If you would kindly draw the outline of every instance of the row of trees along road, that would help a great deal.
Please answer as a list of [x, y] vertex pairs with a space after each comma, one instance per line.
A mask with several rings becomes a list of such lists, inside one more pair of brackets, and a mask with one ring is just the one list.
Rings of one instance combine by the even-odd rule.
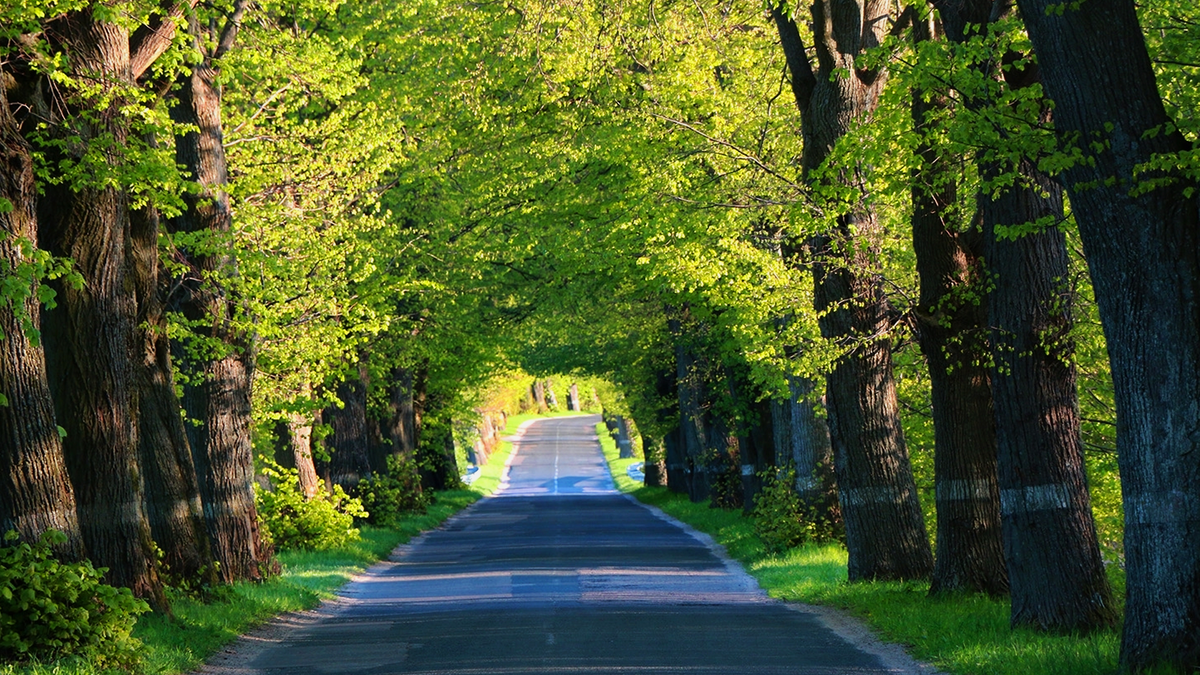
[[[1180, 0], [1059, 2], [818, 0], [810, 6], [742, 0], [691, 2], [522, 0], [502, 5], [417, 0], [393, 6], [351, 0], [91, 3], [35, 1], [0, 8], [1, 223], [5, 232], [0, 339], [0, 525], [30, 539], [52, 527], [68, 534], [57, 554], [109, 567], [108, 579], [164, 606], [163, 578], [254, 579], [272, 571], [271, 551], [262, 542], [250, 483], [266, 458], [296, 467], [310, 495], [319, 475], [346, 486], [381, 468], [387, 455], [418, 459], [430, 488], [453, 480], [452, 421], [470, 422], [492, 375], [516, 364], [535, 374], [574, 372], [610, 379], [672, 490], [751, 509], [765, 472], [794, 465], [798, 491], [830, 535], [844, 534], [851, 580], [929, 579], [931, 592], [1011, 595], [1013, 624], [1054, 631], [1108, 629], [1124, 615], [1121, 662], [1132, 670], [1199, 666], [1200, 462], [1195, 447], [1198, 349], [1196, 198], [1198, 11]], [[1126, 580], [1123, 608], [1108, 586], [1113, 574]]]

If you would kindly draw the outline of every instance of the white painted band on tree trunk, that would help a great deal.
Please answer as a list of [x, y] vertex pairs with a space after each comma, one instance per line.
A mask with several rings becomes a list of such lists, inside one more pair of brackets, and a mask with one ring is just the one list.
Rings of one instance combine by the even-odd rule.
[[751, 464], [742, 464], [741, 467], [741, 474], [744, 476], [750, 476], [754, 475], [755, 471], [755, 466]]
[[1138, 495], [1125, 498], [1125, 514], [1127, 523], [1144, 524], [1167, 524], [1193, 522], [1200, 522], [1200, 497], [1177, 490], [1173, 490], [1168, 492]]
[[868, 504], [902, 504], [909, 498], [909, 491], [895, 486], [868, 486], [860, 488], [842, 489], [839, 494], [841, 504], [843, 508], [862, 506]]
[[814, 476], [798, 476], [796, 480], [796, 486], [799, 491], [810, 491], [817, 490], [820, 486], [820, 482]]
[[1040, 485], [1001, 490], [1000, 495], [1002, 516], [1014, 515], [1038, 511], [1061, 509], [1068, 509], [1071, 504], [1069, 487], [1064, 484], [1044, 484]]
[[936, 486], [936, 498], [937, 502], [948, 501], [989, 500], [994, 493], [996, 485], [994, 481], [983, 479], [972, 479], [970, 480], [950, 480], [938, 482]]

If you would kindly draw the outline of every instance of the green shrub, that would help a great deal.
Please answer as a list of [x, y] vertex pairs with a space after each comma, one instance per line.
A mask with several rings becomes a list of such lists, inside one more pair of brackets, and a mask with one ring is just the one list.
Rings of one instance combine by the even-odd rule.
[[346, 494], [340, 486], [334, 485], [331, 492], [325, 489], [324, 481], [318, 481], [318, 490], [311, 499], [306, 499], [301, 488], [297, 470], [284, 468], [269, 462], [263, 473], [271, 479], [272, 488], [267, 490], [256, 484], [255, 489], [259, 516], [272, 543], [280, 550], [328, 550], [338, 548], [359, 540], [359, 531], [354, 526], [354, 519], [369, 517], [361, 501]]
[[62, 564], [53, 558], [50, 547], [65, 540], [65, 535], [49, 530], [37, 544], [17, 543], [16, 532], [8, 532], [0, 549], [0, 661], [47, 660], [73, 654], [82, 656], [102, 668], [113, 667], [130, 668], [139, 661], [140, 641], [130, 636], [138, 615], [150, 609], [145, 602], [134, 597], [129, 589], [110, 586], [102, 582], [103, 568], [96, 570], [89, 561]]
[[426, 492], [422, 489], [420, 473], [415, 461], [408, 457], [402, 458], [391, 454], [387, 459], [387, 474], [373, 476], [362, 480], [354, 490], [370, 514], [369, 522], [380, 525], [389, 525], [405, 514], [424, 512], [430, 501]]
[[795, 489], [796, 471], [792, 466], [781, 470], [768, 470], [760, 473], [762, 480], [762, 488], [755, 498], [755, 504], [752, 514], [755, 532], [769, 552], [779, 552], [816, 538], [816, 524], [807, 516], [805, 507]]

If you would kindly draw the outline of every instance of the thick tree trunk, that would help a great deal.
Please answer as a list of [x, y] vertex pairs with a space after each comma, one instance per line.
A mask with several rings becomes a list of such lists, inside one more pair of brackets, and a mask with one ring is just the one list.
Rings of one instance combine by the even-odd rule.
[[326, 409], [323, 418], [332, 427], [332, 434], [325, 440], [330, 450], [330, 483], [349, 489], [370, 475], [369, 446], [366, 412], [367, 400], [367, 386], [364, 368], [357, 377], [348, 379], [339, 385], [337, 392], [342, 408], [332, 407]]
[[569, 386], [568, 395], [568, 411], [577, 411], [581, 410], [577, 384], [573, 383]]
[[279, 438], [279, 454], [291, 456], [290, 468], [297, 470], [299, 486], [306, 499], [314, 498], [319, 488], [319, 480], [312, 452], [312, 439], [313, 421], [311, 415], [304, 413], [292, 413], [277, 427], [281, 434]]
[[220, 288], [218, 277], [236, 275], [236, 263], [228, 251], [231, 214], [224, 187], [228, 182], [222, 136], [219, 92], [215, 85], [217, 73], [208, 63], [196, 65], [190, 75], [181, 76], [172, 116], [177, 123], [192, 125], [197, 129], [176, 137], [176, 159], [204, 189], [200, 195], [185, 196], [187, 212], [170, 222], [174, 233], [206, 234], [210, 239], [182, 252], [180, 261], [190, 267], [173, 300], [174, 308], [195, 323], [202, 338], [219, 342], [227, 350], [221, 356], [190, 358], [180, 349], [175, 362], [186, 366], [196, 381], [185, 387], [183, 405], [189, 418], [199, 423], [187, 425], [209, 534], [222, 580], [259, 579], [272, 567], [272, 552], [262, 542], [253, 493], [253, 460], [251, 438], [251, 390], [254, 365], [252, 340], [234, 325], [237, 301]]
[[689, 349], [681, 343], [676, 344], [677, 381], [680, 421], [679, 448], [684, 459], [684, 474], [690, 501], [701, 502], [709, 498], [710, 484], [709, 467], [705, 457], [708, 441], [702, 403], [703, 389], [697, 367], [697, 361]]
[[746, 513], [750, 513], [755, 507], [755, 499], [762, 487], [762, 473], [776, 466], [776, 458], [774, 444], [776, 435], [773, 426], [772, 401], [766, 399], [753, 403], [747, 422], [748, 426], [739, 440], [743, 497], [743, 508]]
[[[0, 406], [0, 536], [13, 529], [26, 541], [36, 541], [42, 533], [52, 528], [66, 534], [67, 540], [54, 548], [58, 558], [75, 561], [85, 557], [74, 495], [66, 467], [47, 377], [45, 355], [40, 343], [27, 337], [20, 315], [27, 317], [35, 330], [40, 329], [40, 308], [34, 292], [28, 300], [0, 307], [0, 391], [7, 404]], [[24, 247], [37, 244], [37, 193], [30, 145], [21, 136], [11, 113], [5, 85], [0, 84], [0, 200], [8, 200], [13, 209], [0, 213], [0, 265], [12, 270], [30, 262]]]
[[[153, 544], [143, 505], [137, 445], [137, 394], [140, 360], [133, 357], [137, 346], [136, 311], [127, 259], [130, 223], [127, 196], [117, 189], [88, 186], [47, 185], [39, 206], [39, 240], [52, 253], [72, 259], [85, 284], [82, 288], [56, 283], [59, 307], [44, 313], [43, 330], [49, 378], [59, 424], [65, 429], [64, 454], [75, 492], [80, 528], [89, 556], [96, 565], [109, 568], [105, 579], [165, 608], [166, 599], [154, 565]], [[56, 21], [54, 32], [69, 52], [71, 71], [107, 93], [131, 83], [128, 33], [118, 25], [94, 19], [87, 11]], [[128, 137], [128, 127], [117, 100], [88, 114], [89, 122], [55, 127], [81, 129], [83, 137], [71, 145], [74, 153], [98, 139], [122, 145]], [[97, 100], [73, 102], [71, 114], [83, 118], [78, 108], [94, 106]]]
[[412, 370], [404, 367], [396, 367], [393, 371], [393, 380], [391, 386], [390, 408], [391, 418], [388, 427], [388, 436], [391, 442], [391, 454], [404, 458], [411, 458], [417, 449], [418, 435], [416, 400], [416, 379]]
[[647, 486], [664, 487], [668, 485], [666, 462], [663, 454], [656, 454], [653, 443], [643, 430], [641, 437], [644, 462], [643, 469], [644, 477], [643, 484]]
[[547, 407], [544, 384], [542, 380], [536, 380], [531, 386], [531, 393], [535, 407], [538, 412], [544, 412], [548, 409]]
[[1012, 624], [1057, 630], [1084, 630], [1112, 625], [1117, 620], [1099, 549], [1086, 481], [1070, 332], [1073, 324], [1067, 250], [1063, 233], [1056, 226], [1012, 240], [998, 239], [995, 228], [1033, 222], [1048, 216], [1063, 217], [1062, 191], [1026, 160], [1019, 169], [1027, 184], [1004, 191], [994, 199], [983, 198], [982, 210], [988, 267], [994, 286], [988, 302], [993, 334], [995, 410], [1004, 543], [1012, 594]]
[[[937, 508], [937, 554], [929, 593], [982, 592], [995, 596], [1008, 593], [1008, 578], [1003, 551], [999, 491], [997, 479], [995, 422], [990, 377], [984, 356], [987, 350], [987, 305], [978, 299], [987, 293], [979, 256], [982, 243], [977, 232], [949, 220], [957, 197], [956, 168], [932, 146], [924, 142], [916, 148], [920, 164], [913, 176], [912, 236], [921, 292], [916, 310], [918, 339], [929, 366], [935, 442], [935, 489]], [[929, 133], [927, 115], [945, 107], [944, 99], [926, 100], [926, 92], [913, 93], [912, 116], [917, 134]], [[914, 26], [920, 40], [932, 39], [933, 32], [925, 21]]]
[[[777, 454], [777, 458], [788, 455], [796, 470], [796, 488], [802, 502], [813, 519], [828, 524], [830, 532], [840, 537], [844, 530], [838, 498], [832, 446], [826, 417], [821, 414], [820, 401], [811, 400], [817, 384], [805, 377], [795, 376], [789, 378], [790, 403], [787, 410], [788, 424], [782, 431], [788, 435], [789, 455]], [[775, 428], [778, 435], [781, 429]]]
[[139, 386], [140, 400], [138, 436], [139, 454], [145, 491], [145, 507], [154, 541], [161, 550], [166, 573], [172, 581], [216, 583], [217, 579], [205, 524], [194, 464], [181, 411], [181, 404], [174, 387], [164, 302], [171, 282], [159, 273], [158, 262], [159, 217], [155, 210], [147, 208], [132, 213], [132, 258], [139, 310], [138, 320], [141, 367]]
[[688, 492], [689, 476], [686, 456], [681, 438], [683, 429], [677, 427], [664, 436], [664, 441], [666, 460], [666, 484], [670, 492], [683, 494]]
[[[849, 580], [926, 578], [932, 570], [933, 560], [900, 423], [890, 348], [885, 336], [891, 323], [878, 265], [880, 225], [864, 199], [858, 204], [845, 204], [835, 228], [810, 240], [808, 247], [813, 255], [814, 299], [822, 335], [847, 349], [827, 378], [827, 406], [848, 551]], [[815, 44], [819, 67], [814, 73], [795, 23], [777, 7], [772, 9], [792, 77], [793, 90], [802, 118], [804, 174], [809, 181], [852, 125], [872, 114], [886, 80], [885, 72], [856, 68], [855, 58], [879, 43], [886, 29], [888, 4], [882, 0], [819, 0], [812, 5]], [[866, 189], [853, 167], [846, 167], [840, 178], [844, 186], [860, 192]]]
[[1124, 499], [1127, 591], [1121, 658], [1122, 666], [1139, 671], [1161, 663], [1185, 672], [1200, 668], [1200, 573], [1200, 499], [1200, 385], [1195, 374], [1200, 371], [1200, 296], [1200, 219], [1194, 180], [1177, 180], [1154, 189], [1135, 192], [1137, 168], [1156, 154], [1190, 150], [1191, 146], [1180, 134], [1163, 129], [1168, 122], [1132, 0], [1089, 0], [1086, 6], [1048, 14], [1048, 0], [1018, 0], [1041, 68], [1045, 91], [1054, 102], [1056, 134], [1072, 148], [1076, 137], [1089, 161], [1078, 162], [1064, 175], [1088, 260], [1111, 360], [1117, 408], [1117, 441]]
[[627, 420], [623, 416], [617, 415], [615, 419], [616, 442], [619, 456], [622, 460], [634, 457], [633, 448], [633, 444]]

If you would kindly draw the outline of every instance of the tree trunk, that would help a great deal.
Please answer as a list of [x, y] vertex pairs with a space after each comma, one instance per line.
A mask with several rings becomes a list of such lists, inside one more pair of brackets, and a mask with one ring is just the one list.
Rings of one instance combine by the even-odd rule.
[[684, 452], [681, 439], [682, 430], [679, 426], [664, 436], [664, 441], [666, 460], [666, 484], [670, 492], [683, 494], [688, 492], [689, 477], [687, 470], [687, 458]]
[[391, 385], [389, 436], [391, 443], [391, 454], [404, 458], [411, 458], [416, 451], [418, 439], [417, 414], [415, 402], [415, 378], [412, 369], [397, 367], [393, 371], [393, 381]]
[[282, 433], [279, 439], [281, 454], [291, 455], [291, 467], [297, 471], [299, 486], [306, 499], [313, 499], [319, 488], [319, 481], [312, 451], [312, 435], [313, 423], [310, 415], [303, 413], [290, 413], [285, 421], [278, 426], [278, 430]]
[[662, 455], [656, 455], [654, 447], [643, 430], [641, 437], [644, 462], [643, 469], [644, 477], [643, 484], [647, 486], [660, 487], [667, 487], [668, 481], [666, 463]]
[[541, 380], [536, 380], [531, 386], [531, 393], [537, 412], [542, 413], [548, 410], [545, 393], [544, 385]]
[[633, 445], [627, 420], [622, 416], [618, 415], [615, 419], [616, 437], [616, 442], [618, 449], [619, 458], [626, 459], [633, 457]]
[[[829, 232], [812, 237], [807, 246], [813, 255], [814, 301], [822, 334], [846, 350], [827, 377], [829, 424], [849, 556], [849, 580], [928, 578], [934, 564], [899, 418], [890, 347], [885, 337], [891, 324], [878, 266], [880, 225], [865, 196], [858, 204], [844, 204], [837, 223]], [[793, 92], [801, 114], [804, 145], [802, 164], [806, 180], [810, 180], [852, 125], [873, 113], [886, 80], [885, 72], [855, 68], [855, 58], [879, 43], [886, 29], [887, 3], [882, 0], [818, 0], [812, 6], [815, 46], [820, 68], [814, 73], [795, 23], [776, 6], [772, 9], [792, 77]], [[846, 167], [839, 178], [844, 186], [859, 192], [866, 190], [854, 167]]]
[[[796, 489], [808, 513], [814, 521], [827, 524], [829, 533], [839, 538], [844, 534], [835, 476], [832, 445], [826, 419], [819, 411], [820, 402], [811, 400], [817, 383], [800, 376], [789, 377], [790, 402], [787, 406], [787, 425], [782, 430], [788, 436], [789, 456], [796, 470]], [[782, 431], [776, 428], [777, 435]]]
[[366, 371], [362, 367], [357, 377], [349, 378], [338, 386], [337, 395], [344, 405], [340, 408], [332, 407], [325, 409], [324, 418], [332, 428], [332, 434], [326, 441], [331, 453], [330, 466], [330, 482], [348, 489], [357, 485], [359, 481], [370, 475], [369, 446], [366, 412], [367, 396]]
[[[935, 491], [937, 507], [937, 554], [929, 593], [980, 592], [995, 596], [1007, 594], [1009, 586], [1002, 539], [999, 489], [997, 481], [995, 421], [989, 372], [984, 356], [987, 349], [987, 305], [979, 299], [987, 293], [979, 256], [982, 242], [974, 228], [950, 221], [957, 196], [956, 167], [932, 145], [922, 140], [916, 151], [920, 163], [913, 176], [912, 239], [921, 286], [917, 309], [917, 336], [929, 367], [935, 443]], [[927, 98], [929, 93], [914, 90], [912, 108], [914, 128], [922, 138], [930, 132], [927, 116], [946, 107], [944, 97]], [[931, 40], [934, 33], [927, 20], [914, 25], [917, 40]]]
[[708, 443], [702, 401], [703, 389], [697, 367], [697, 360], [688, 347], [681, 343], [680, 322], [672, 320], [674, 327], [672, 331], [676, 336], [677, 342], [676, 346], [677, 382], [680, 417], [679, 445], [684, 461], [684, 470], [690, 501], [701, 502], [709, 498], [709, 468], [705, 456]]
[[185, 196], [187, 211], [170, 223], [174, 233], [203, 234], [209, 238], [192, 248], [178, 247], [182, 262], [189, 268], [173, 299], [173, 307], [196, 325], [201, 338], [224, 345], [225, 353], [212, 357], [203, 355], [189, 358], [184, 350], [176, 351], [176, 362], [188, 369], [195, 381], [185, 387], [183, 402], [188, 417], [199, 423], [187, 425], [209, 534], [222, 581], [259, 580], [272, 566], [272, 552], [262, 542], [253, 491], [253, 459], [251, 439], [251, 393], [254, 365], [252, 339], [234, 324], [238, 300], [220, 287], [219, 278], [236, 276], [236, 263], [229, 251], [231, 214], [225, 188], [228, 182], [220, 113], [220, 94], [215, 85], [217, 73], [208, 62], [195, 66], [191, 74], [180, 77], [176, 102], [171, 111], [173, 120], [196, 128], [175, 138], [177, 160], [203, 188], [201, 194]]
[[[108, 567], [105, 578], [164, 608], [167, 602], [154, 564], [153, 543], [144, 509], [138, 457], [136, 412], [140, 359], [134, 359], [137, 338], [136, 311], [127, 259], [130, 225], [127, 195], [113, 187], [46, 185], [44, 198], [39, 201], [39, 240], [55, 255], [71, 258], [85, 285], [81, 289], [57, 282], [58, 307], [44, 313], [43, 330], [49, 380], [59, 424], [67, 431], [62, 446], [75, 493], [80, 528], [88, 554], [97, 567]], [[55, 33], [69, 53], [71, 70], [108, 93], [131, 84], [128, 33], [118, 25], [95, 19], [86, 11], [69, 15], [55, 23]], [[67, 103], [71, 122], [55, 120], [54, 130], [79, 129], [83, 136], [69, 150], [73, 155], [97, 139], [123, 146], [129, 134], [119, 99], [85, 113], [79, 109], [101, 105], [98, 98]], [[53, 150], [46, 160], [55, 165], [60, 159]]]
[[568, 410], [577, 412], [581, 410], [577, 383], [572, 383], [568, 391], [569, 396], [568, 401]]
[[1180, 134], [1163, 128], [1168, 122], [1132, 0], [1089, 0], [1086, 6], [1048, 15], [1048, 0], [1018, 0], [1040, 65], [1046, 94], [1055, 102], [1055, 127], [1060, 139], [1071, 146], [1073, 138], [1102, 141], [1104, 146], [1079, 145], [1089, 161], [1077, 162], [1064, 176], [1087, 256], [1108, 345], [1117, 404], [1117, 442], [1125, 508], [1127, 594], [1121, 656], [1123, 668], [1144, 670], [1161, 663], [1187, 673], [1200, 667], [1200, 555], [1200, 419], [1200, 385], [1195, 374], [1200, 371], [1200, 301], [1196, 291], [1200, 274], [1200, 227], [1195, 180], [1180, 180], [1135, 193], [1137, 168], [1156, 154], [1186, 151], [1192, 147]]
[[[57, 558], [77, 561], [85, 556], [74, 495], [66, 467], [46, 371], [45, 355], [41, 343], [28, 337], [21, 318], [25, 316], [34, 330], [40, 330], [40, 309], [35, 288], [30, 288], [31, 298], [0, 307], [0, 392], [6, 403], [0, 406], [0, 536], [14, 529], [24, 541], [34, 542], [47, 530], [54, 529], [66, 534], [66, 541], [54, 547]], [[22, 245], [34, 246], [37, 241], [37, 192], [30, 146], [21, 136], [9, 104], [6, 87], [0, 84], [0, 199], [12, 203], [12, 210], [0, 213], [0, 265], [14, 271], [30, 261]]]
[[1047, 216], [1063, 217], [1062, 193], [1058, 186], [1026, 159], [1019, 169], [1025, 185], [1001, 192], [995, 199], [982, 198], [986, 259], [995, 286], [988, 299], [993, 334], [995, 410], [1004, 543], [1012, 594], [1012, 624], [1071, 631], [1111, 626], [1117, 621], [1099, 549], [1086, 481], [1071, 340], [1073, 290], [1069, 285], [1068, 257], [1064, 235], [1056, 226], [1012, 240], [998, 239], [995, 228], [1030, 223]]
[[776, 458], [774, 450], [775, 435], [773, 425], [772, 401], [765, 399], [752, 404], [746, 432], [739, 440], [739, 446], [742, 450], [741, 461], [741, 470], [743, 490], [743, 509], [748, 514], [754, 509], [756, 496], [762, 489], [762, 473], [776, 466]]
[[138, 317], [140, 353], [142, 358], [139, 385], [140, 401], [138, 435], [139, 455], [145, 489], [145, 507], [154, 541], [162, 552], [162, 560], [169, 579], [175, 582], [202, 582], [211, 585], [218, 581], [207, 534], [194, 464], [178, 397], [174, 386], [164, 302], [170, 287], [170, 280], [158, 272], [159, 215], [154, 209], [146, 208], [133, 212], [131, 223], [132, 257], [139, 311]]

